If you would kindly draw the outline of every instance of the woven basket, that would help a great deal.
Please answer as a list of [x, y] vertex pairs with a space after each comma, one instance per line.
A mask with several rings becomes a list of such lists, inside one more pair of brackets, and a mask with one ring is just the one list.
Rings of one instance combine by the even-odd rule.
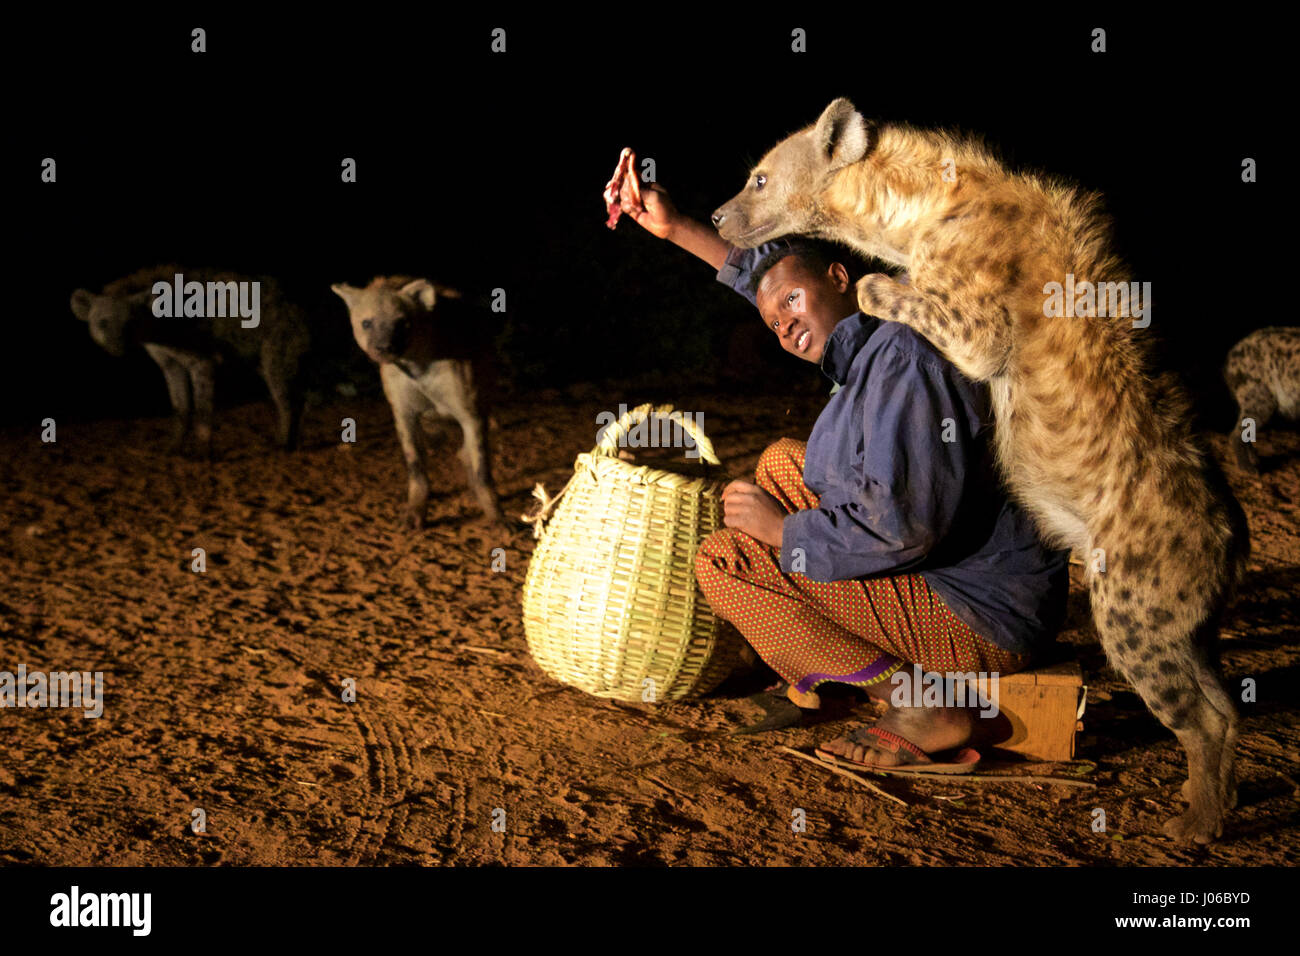
[[[699, 543], [722, 524], [721, 483], [619, 460], [619, 441], [633, 425], [646, 418], [672, 415], [672, 406], [638, 406], [606, 428], [594, 450], [577, 458], [573, 477], [555, 499], [547, 498], [540, 484], [533, 493], [543, 501], [539, 513], [528, 517], [540, 539], [529, 565], [523, 591], [523, 616], [529, 651], [541, 669], [556, 680], [600, 697], [632, 702], [672, 700], [705, 693], [720, 683], [737, 663], [741, 640], [735, 629], [716, 617], [696, 585], [693, 563]], [[673, 417], [692, 437], [703, 460], [718, 465], [711, 443], [689, 416]], [[543, 523], [553, 507], [555, 512], [543, 531]]]

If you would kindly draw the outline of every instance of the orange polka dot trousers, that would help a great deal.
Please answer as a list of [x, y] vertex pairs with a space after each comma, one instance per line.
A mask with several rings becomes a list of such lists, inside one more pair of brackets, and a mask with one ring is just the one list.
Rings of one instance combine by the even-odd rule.
[[[1009, 674], [1025, 668], [1029, 658], [1007, 652], [985, 639], [956, 616], [918, 573], [827, 582], [814, 581], [800, 573], [785, 574], [781, 569], [779, 551], [736, 529], [723, 528], [705, 537], [694, 560], [698, 583], [714, 612], [734, 624], [762, 659], [785, 680], [805, 693], [828, 681], [863, 686], [887, 680], [897, 669], [914, 663], [927, 672], [977, 672]], [[789, 512], [818, 506], [818, 498], [803, 482], [805, 443], [786, 438], [765, 449], [757, 465], [755, 483], [774, 496]]]

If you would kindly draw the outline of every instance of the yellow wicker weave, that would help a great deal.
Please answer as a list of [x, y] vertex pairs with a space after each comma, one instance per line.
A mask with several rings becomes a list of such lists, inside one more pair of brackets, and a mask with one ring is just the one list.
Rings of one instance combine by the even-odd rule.
[[[543, 507], [531, 520], [540, 539], [529, 565], [523, 591], [523, 616], [529, 651], [542, 670], [555, 679], [600, 697], [624, 701], [669, 700], [705, 693], [722, 681], [737, 663], [741, 639], [732, 627], [716, 617], [696, 585], [693, 562], [700, 541], [722, 525], [721, 481], [696, 478], [618, 459], [619, 438], [648, 415], [670, 416], [673, 407], [646, 405], [631, 410], [606, 428], [593, 452], [577, 456], [574, 474], [558, 497], [549, 499], [540, 485], [534, 490]], [[690, 415], [672, 418], [691, 435], [704, 461], [718, 465], [712, 446]], [[555, 513], [543, 531], [543, 523], [553, 507]]]

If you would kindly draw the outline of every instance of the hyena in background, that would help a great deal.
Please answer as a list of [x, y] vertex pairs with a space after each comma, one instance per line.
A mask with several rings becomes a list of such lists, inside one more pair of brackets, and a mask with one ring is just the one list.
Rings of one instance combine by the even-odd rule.
[[836, 240], [909, 271], [906, 284], [881, 274], [866, 275], [856, 286], [865, 313], [908, 325], [931, 341], [967, 377], [991, 383], [1000, 466], [1014, 495], [1034, 515], [1047, 542], [1089, 555], [1104, 553], [1104, 567], [1093, 560], [1088, 573], [1094, 620], [1109, 661], [1129, 680], [1158, 719], [1175, 733], [1188, 755], [1187, 811], [1164, 825], [1167, 836], [1205, 843], [1220, 835], [1225, 808], [1235, 805], [1236, 710], [1215, 672], [1218, 622], [1243, 569], [1249, 546], [1244, 516], [1201, 440], [1191, 434], [1189, 399], [1173, 377], [1154, 374], [1145, 338], [1129, 318], [1045, 317], [1046, 290], [1072, 273], [1076, 282], [1125, 282], [1131, 278], [1110, 249], [1110, 223], [1099, 211], [1100, 196], [1034, 177], [1011, 173], [980, 146], [950, 134], [868, 123], [846, 99], [831, 103], [816, 123], [781, 142], [756, 165], [743, 191], [712, 216], [723, 238], [748, 248], [784, 234], [803, 233]]
[[406, 522], [414, 530], [424, 526], [428, 497], [428, 442], [419, 420], [427, 410], [457, 421], [464, 440], [458, 456], [467, 470], [469, 485], [486, 518], [499, 522], [503, 520], [492, 483], [486, 421], [478, 391], [483, 375], [482, 349], [477, 343], [484, 319], [457, 291], [421, 278], [377, 276], [365, 289], [337, 283], [330, 288], [347, 303], [354, 338], [363, 351], [378, 364], [384, 392], [392, 409], [408, 475]]
[[[71, 309], [78, 319], [87, 323], [93, 340], [112, 355], [123, 356], [129, 343], [138, 341], [163, 372], [175, 418], [171, 451], [182, 451], [192, 434], [195, 453], [211, 458], [214, 383], [216, 366], [229, 356], [256, 365], [268, 388], [278, 415], [278, 441], [286, 450], [297, 447], [304, 401], [299, 367], [311, 341], [303, 313], [285, 298], [274, 279], [169, 265], [144, 269], [106, 285], [99, 295], [80, 288], [71, 295]], [[240, 316], [156, 318], [152, 308], [154, 283], [165, 282], [170, 286], [178, 273], [186, 283], [260, 282], [260, 315], [257, 327], [243, 328]]]
[[1292, 420], [1300, 418], [1300, 327], [1268, 327], [1251, 333], [1235, 345], [1228, 354], [1224, 370], [1225, 381], [1235, 396], [1237, 407], [1237, 422], [1231, 437], [1234, 441], [1236, 458], [1239, 466], [1252, 472], [1258, 472], [1258, 458], [1253, 441], [1243, 439], [1243, 420], [1252, 419], [1255, 430], [1262, 429], [1276, 412]]

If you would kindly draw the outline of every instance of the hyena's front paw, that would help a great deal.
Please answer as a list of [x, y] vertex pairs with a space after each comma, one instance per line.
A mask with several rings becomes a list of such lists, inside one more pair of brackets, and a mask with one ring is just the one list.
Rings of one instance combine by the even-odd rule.
[[514, 522], [502, 515], [496, 493], [486, 486], [481, 486], [472, 489], [476, 501], [481, 509], [483, 518], [486, 522], [508, 527], [512, 527]]
[[403, 514], [403, 525], [407, 530], [416, 531], [422, 530], [425, 526], [427, 508], [423, 503], [419, 505], [408, 504], [405, 508]]
[[873, 273], [862, 277], [856, 284], [856, 290], [859, 307], [866, 315], [893, 320], [898, 298], [898, 284], [886, 274]]
[[195, 427], [192, 434], [194, 447], [193, 454], [197, 461], [213, 462], [213, 431], [210, 425], [199, 424]]
[[174, 421], [171, 427], [168, 441], [165, 447], [167, 453], [180, 456], [185, 455], [190, 441], [191, 431], [189, 424], [183, 421]]

